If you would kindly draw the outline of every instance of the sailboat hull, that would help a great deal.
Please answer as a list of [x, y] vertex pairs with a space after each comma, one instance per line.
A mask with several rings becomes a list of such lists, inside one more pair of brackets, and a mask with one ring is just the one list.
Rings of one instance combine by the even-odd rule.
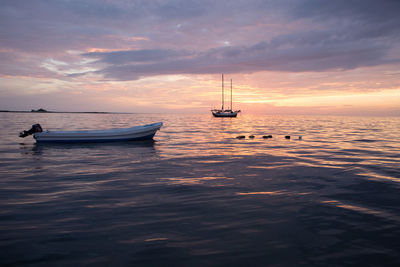
[[234, 111], [230, 112], [229, 110], [229, 112], [225, 111], [212, 111], [213, 116], [216, 117], [237, 117], [237, 113], [239, 112]]

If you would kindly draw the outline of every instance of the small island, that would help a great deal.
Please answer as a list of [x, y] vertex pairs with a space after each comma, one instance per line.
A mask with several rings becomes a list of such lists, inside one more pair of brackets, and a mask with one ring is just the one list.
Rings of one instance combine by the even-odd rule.
[[32, 109], [31, 112], [48, 112], [48, 111], [42, 108], [36, 110]]

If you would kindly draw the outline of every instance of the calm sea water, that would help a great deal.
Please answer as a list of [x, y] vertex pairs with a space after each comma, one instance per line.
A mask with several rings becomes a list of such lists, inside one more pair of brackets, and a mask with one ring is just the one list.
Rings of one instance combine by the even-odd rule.
[[[307, 116], [256, 116], [242, 114], [237, 118], [214, 118], [210, 115], [122, 114], [70, 114], [0, 113], [0, 266], [291, 266], [400, 266], [400, 118], [329, 117]], [[156, 135], [153, 142], [128, 142], [104, 144], [36, 144], [31, 136], [24, 139], [18, 137], [19, 131], [28, 129], [33, 123], [40, 123], [44, 129], [92, 129], [125, 127], [164, 121], [164, 127]], [[263, 139], [262, 135], [273, 135], [273, 139]], [[239, 135], [247, 135], [245, 139], [235, 139]], [[284, 139], [285, 135], [293, 136], [290, 140]], [[247, 138], [251, 134], [255, 135], [254, 139]]]

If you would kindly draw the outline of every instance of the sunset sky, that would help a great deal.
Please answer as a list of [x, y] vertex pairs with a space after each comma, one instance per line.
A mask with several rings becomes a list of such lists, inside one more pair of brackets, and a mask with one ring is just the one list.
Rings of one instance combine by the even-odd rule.
[[225, 74], [227, 88], [233, 78], [234, 107], [250, 113], [281, 114], [384, 115], [400, 115], [400, 1], [396, 0], [235, 0], [227, 1], [159, 0], [155, 1], [117, 0], [34, 0], [2, 0], [0, 12], [0, 110], [28, 110], [41, 108], [57, 111], [163, 112], [187, 112], [208, 113], [211, 107], [220, 107], [221, 73]]

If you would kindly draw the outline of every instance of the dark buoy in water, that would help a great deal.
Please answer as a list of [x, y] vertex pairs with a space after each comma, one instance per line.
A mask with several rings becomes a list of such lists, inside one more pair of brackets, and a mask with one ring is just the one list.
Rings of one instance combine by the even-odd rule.
[[246, 137], [242, 135], [235, 137], [238, 139], [244, 139]]
[[288, 136], [285, 136], [285, 139], [290, 139], [292, 137]]
[[272, 138], [272, 135], [264, 135], [263, 138], [265, 139]]
[[250, 135], [249, 138], [253, 139], [255, 136], [254, 135]]

